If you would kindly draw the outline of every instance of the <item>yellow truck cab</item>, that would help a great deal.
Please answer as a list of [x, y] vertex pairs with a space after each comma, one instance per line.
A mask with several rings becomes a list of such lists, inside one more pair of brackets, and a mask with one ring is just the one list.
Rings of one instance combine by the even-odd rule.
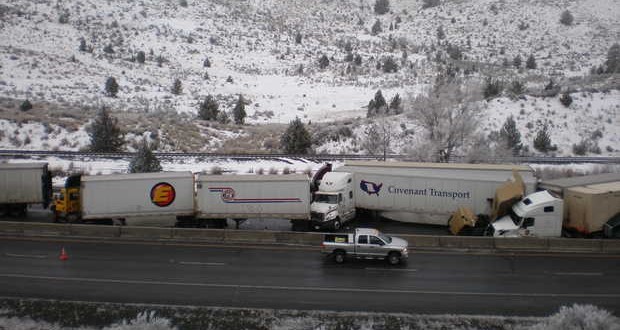
[[80, 179], [81, 175], [73, 175], [66, 179], [65, 187], [60, 190], [60, 193], [54, 196], [54, 201], [52, 207], [55, 222], [56, 222], [62, 219], [69, 222], [73, 222], [78, 220], [82, 217], [80, 215], [81, 209], [80, 186]]

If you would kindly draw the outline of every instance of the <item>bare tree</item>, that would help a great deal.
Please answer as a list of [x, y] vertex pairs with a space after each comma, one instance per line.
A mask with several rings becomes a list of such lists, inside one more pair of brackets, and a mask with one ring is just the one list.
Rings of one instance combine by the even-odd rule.
[[[476, 93], [466, 90], [464, 86], [454, 81], [441, 81], [433, 87], [427, 95], [422, 94], [410, 99], [408, 116], [414, 120], [417, 124], [425, 129], [426, 135], [423, 153], [413, 151], [418, 160], [448, 162], [456, 150], [471, 141], [478, 127], [478, 119], [479, 109], [476, 102]], [[426, 159], [418, 159], [429, 156], [430, 151], [430, 157]]]
[[383, 160], [386, 160], [387, 156], [391, 151], [393, 140], [392, 138], [393, 134], [393, 129], [392, 125], [385, 116], [374, 117], [364, 131], [365, 134], [362, 139], [361, 144], [362, 148], [370, 155], [376, 155], [383, 154]]

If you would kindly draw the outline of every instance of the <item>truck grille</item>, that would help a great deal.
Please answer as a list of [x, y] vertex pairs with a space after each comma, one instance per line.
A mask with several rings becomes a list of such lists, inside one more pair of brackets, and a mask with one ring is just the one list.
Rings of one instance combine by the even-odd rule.
[[324, 219], [324, 214], [316, 212], [311, 212], [311, 220], [318, 221], [323, 221]]

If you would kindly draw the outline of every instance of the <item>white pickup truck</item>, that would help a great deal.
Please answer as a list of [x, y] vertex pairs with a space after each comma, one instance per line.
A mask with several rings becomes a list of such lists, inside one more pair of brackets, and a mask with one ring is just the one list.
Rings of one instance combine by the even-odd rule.
[[325, 234], [324, 242], [322, 244], [322, 253], [333, 257], [336, 263], [343, 263], [347, 257], [351, 257], [361, 259], [386, 259], [390, 264], [395, 265], [408, 257], [408, 241], [397, 237], [388, 236], [375, 229], [363, 228], [357, 228], [354, 233], [342, 233]]

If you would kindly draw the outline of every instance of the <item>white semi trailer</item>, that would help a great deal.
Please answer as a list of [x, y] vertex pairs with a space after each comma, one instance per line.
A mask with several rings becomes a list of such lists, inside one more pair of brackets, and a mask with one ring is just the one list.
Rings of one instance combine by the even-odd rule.
[[490, 214], [497, 189], [505, 183], [512, 180], [515, 172], [521, 176], [526, 193], [535, 192], [537, 181], [534, 170], [528, 166], [517, 165], [427, 163], [391, 162], [365, 162], [353, 161], [348, 162], [323, 176], [311, 207], [312, 215], [312, 224], [315, 229], [338, 229], [341, 224], [355, 217], [355, 209], [375, 211], [379, 216], [397, 221], [425, 224], [445, 225], [454, 211], [461, 207], [467, 207], [477, 214]]
[[46, 208], [52, 200], [52, 185], [51, 176], [47, 163], [2, 163], [0, 166], [0, 213], [21, 216], [25, 215], [29, 205], [35, 205], [39, 204]]
[[286, 219], [291, 221], [308, 223], [310, 218], [310, 206], [311, 200], [310, 181], [306, 175], [301, 174], [279, 175], [209, 175], [199, 174], [196, 179], [196, 219], [205, 220], [210, 227], [224, 227], [227, 219], [237, 220], [237, 224], [247, 219]]

